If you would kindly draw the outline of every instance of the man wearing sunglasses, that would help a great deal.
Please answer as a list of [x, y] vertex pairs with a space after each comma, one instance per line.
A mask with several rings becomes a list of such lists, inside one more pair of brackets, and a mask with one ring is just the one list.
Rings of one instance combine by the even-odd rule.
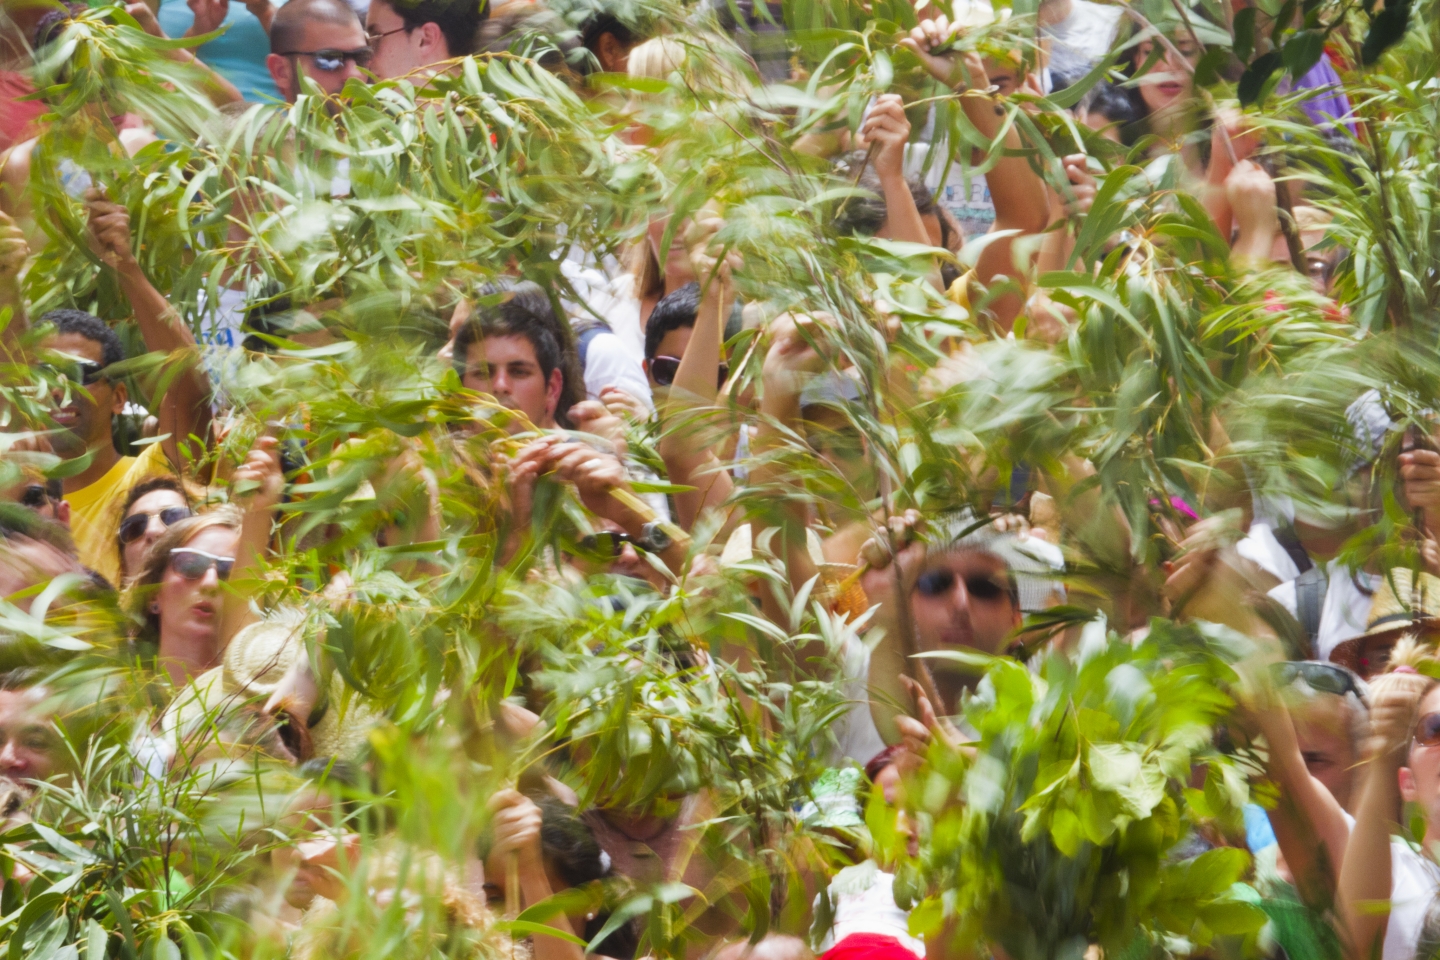
[[[371, 68], [377, 77], [384, 79], [403, 77], [455, 58], [475, 53], [479, 26], [489, 15], [489, 0], [372, 0], [366, 16], [366, 30], [374, 57]], [[417, 83], [423, 83], [423, 77], [416, 77]]]
[[[908, 589], [909, 629], [917, 651], [968, 651], [990, 654], [1007, 653], [1025, 611], [1042, 609], [1057, 598], [1053, 575], [1063, 562], [1056, 547], [1032, 537], [1023, 540], [1011, 533], [1000, 533], [965, 511], [918, 530], [918, 514], [906, 515], [898, 539], [911, 541], [899, 551], [899, 579]], [[871, 607], [878, 607], [873, 623], [885, 630], [881, 642], [872, 651], [849, 650], [845, 671], [852, 679], [857, 705], [839, 729], [842, 751], [849, 757], [898, 741], [895, 705], [908, 708], [912, 698], [902, 678], [922, 668], [918, 661], [907, 665], [901, 606], [894, 601], [895, 570], [886, 546], [875, 540], [862, 552], [870, 569], [860, 580]], [[934, 705], [937, 711], [954, 715], [962, 693], [980, 676], [939, 659], [924, 662], [944, 703]]]
[[276, 12], [270, 35], [270, 53], [266, 59], [266, 65], [282, 97], [289, 103], [294, 103], [302, 91], [302, 77], [311, 80], [328, 96], [337, 97], [350, 79], [365, 81], [364, 70], [370, 66], [373, 55], [360, 19], [344, 0], [290, 0]]
[[56, 309], [38, 319], [54, 328], [33, 360], [50, 381], [54, 429], [47, 436], [53, 451], [66, 460], [87, 459], [82, 469], [63, 480], [64, 498], [69, 502], [71, 529], [81, 562], [113, 584], [119, 582], [119, 563], [112, 541], [128, 491], [146, 477], [173, 472], [199, 450], [188, 448], [192, 437], [205, 437], [209, 431], [211, 385], [199, 362], [195, 338], [181, 316], [152, 285], [132, 250], [128, 210], [109, 200], [101, 190], [92, 188], [84, 196], [89, 217], [88, 240], [93, 251], [109, 270], [129, 303], [147, 350], [166, 358], [156, 383], [165, 382], [164, 393], [150, 398], [161, 441], [147, 445], [139, 456], [121, 456], [112, 439], [112, 419], [124, 412], [130, 399], [125, 381], [108, 370], [125, 359], [125, 347], [112, 329], [101, 319], [77, 309]]

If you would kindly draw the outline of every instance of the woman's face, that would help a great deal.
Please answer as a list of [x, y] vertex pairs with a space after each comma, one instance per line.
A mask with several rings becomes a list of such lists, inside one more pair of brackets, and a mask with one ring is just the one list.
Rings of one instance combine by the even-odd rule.
[[[189, 645], [213, 641], [217, 634], [220, 615], [219, 575], [213, 562], [198, 579], [188, 579], [177, 572], [173, 558], [161, 578], [157, 599], [162, 646], [167, 635], [184, 641]], [[223, 527], [208, 527], [193, 536], [183, 545], [183, 549], [198, 551], [225, 558], [234, 558], [238, 540], [238, 531]]]
[[677, 227], [664, 260], [660, 260], [660, 251], [669, 217], [651, 221], [647, 234], [652, 253], [661, 265], [666, 281], [666, 291], [671, 292], [696, 279], [695, 274], [682, 238], [689, 221], [681, 222]]
[[[1200, 48], [1188, 37], [1172, 39], [1173, 46], [1184, 57], [1184, 62], [1168, 49], [1162, 49], [1160, 56], [1149, 71], [1137, 77], [1141, 97], [1149, 113], [1154, 114], [1182, 104], [1190, 98], [1193, 88], [1192, 71], [1200, 56]], [[1144, 40], [1136, 47], [1133, 61], [1137, 69], [1142, 69], [1151, 56], [1156, 44], [1150, 40]]]
[[[1399, 783], [1403, 799], [1417, 804], [1422, 810], [1427, 820], [1429, 833], [1432, 837], [1440, 827], [1440, 744], [1424, 744], [1412, 741], [1409, 749], [1408, 764], [1399, 771]], [[1421, 719], [1432, 713], [1440, 712], [1440, 686], [1432, 688], [1422, 699], [1416, 716]]]
[[128, 577], [140, 569], [145, 555], [149, 548], [167, 530], [167, 525], [162, 521], [161, 514], [167, 511], [187, 508], [187, 503], [178, 491], [160, 489], [146, 494], [134, 502], [122, 520], [122, 529], [126, 519], [145, 514], [149, 520], [144, 532], [139, 538], [123, 544], [121, 554], [123, 574]]

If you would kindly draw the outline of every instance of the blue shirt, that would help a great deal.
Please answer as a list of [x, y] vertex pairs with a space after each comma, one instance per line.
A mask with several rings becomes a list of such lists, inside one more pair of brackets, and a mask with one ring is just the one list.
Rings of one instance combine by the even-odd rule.
[[[242, 0], [231, 0], [223, 26], [224, 34], [194, 50], [200, 60], [235, 85], [245, 99], [250, 101], [279, 100], [280, 96], [264, 62], [270, 50], [269, 38], [259, 21], [245, 6]], [[169, 37], [180, 38], [193, 24], [194, 15], [184, 0], [161, 0], [158, 19], [162, 29]], [[272, 0], [278, 8], [285, 0]]]

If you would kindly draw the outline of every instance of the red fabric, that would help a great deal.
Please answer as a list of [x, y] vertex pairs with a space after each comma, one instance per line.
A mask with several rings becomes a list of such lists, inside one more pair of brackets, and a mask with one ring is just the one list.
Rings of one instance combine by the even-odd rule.
[[917, 960], [916, 954], [902, 944], [894, 937], [884, 935], [867, 933], [855, 933], [847, 936], [832, 948], [821, 955], [820, 960]]
[[35, 91], [27, 75], [11, 71], [0, 71], [0, 152], [16, 144], [30, 139], [39, 134], [34, 121], [47, 112], [48, 107], [41, 101], [22, 101], [18, 99]]

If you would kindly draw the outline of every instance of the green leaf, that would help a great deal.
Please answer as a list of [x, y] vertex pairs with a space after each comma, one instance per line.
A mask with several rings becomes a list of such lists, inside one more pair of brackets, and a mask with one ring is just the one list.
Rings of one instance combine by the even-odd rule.
[[1369, 66], [1377, 62], [1386, 50], [1403, 38], [1409, 23], [1411, 0], [1395, 0], [1394, 4], [1387, 1], [1385, 8], [1373, 18], [1361, 48], [1361, 61], [1363, 65]]
[[1314, 67], [1324, 53], [1325, 31], [1319, 30], [1302, 30], [1293, 35], [1285, 44], [1281, 50], [1282, 60], [1289, 74], [1297, 80]]
[[1199, 919], [1216, 934], [1227, 935], [1242, 935], [1258, 932], [1268, 920], [1265, 912], [1258, 907], [1241, 901], [1221, 901], [1202, 905], [1198, 909]]
[[1248, 6], [1235, 12], [1233, 22], [1234, 41], [1233, 50], [1235, 57], [1243, 63], [1248, 62], [1254, 47], [1257, 8], [1253, 6]]
[[1264, 86], [1271, 76], [1281, 65], [1281, 54], [1273, 50], [1258, 58], [1247, 67], [1237, 84], [1237, 95], [1242, 105], [1249, 105], [1257, 102]]

